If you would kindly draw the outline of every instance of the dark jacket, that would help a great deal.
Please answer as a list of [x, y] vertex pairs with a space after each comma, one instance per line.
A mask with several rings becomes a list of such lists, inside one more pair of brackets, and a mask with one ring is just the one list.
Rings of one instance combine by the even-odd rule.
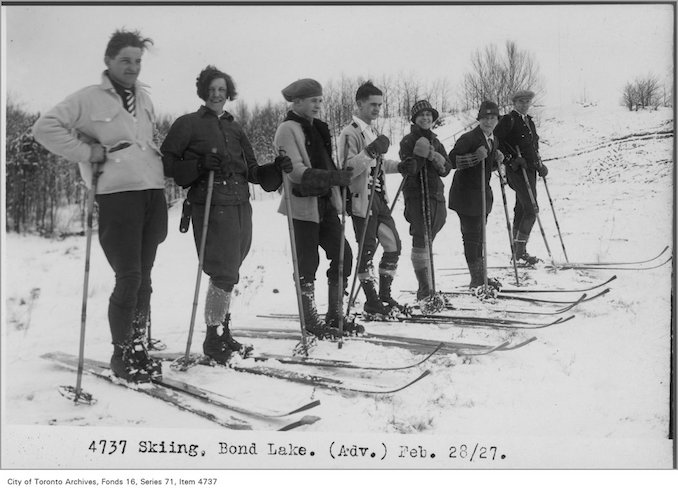
[[[539, 157], [539, 137], [537, 133], [536, 128], [531, 116], [526, 115], [527, 124], [516, 110], [512, 110], [509, 114], [504, 115], [499, 122], [494, 131], [495, 136], [500, 140], [500, 149], [507, 159], [515, 158], [518, 154], [516, 148], [518, 145], [522, 157], [526, 159], [528, 167], [533, 170], [537, 168]], [[507, 171], [511, 167], [507, 165]]]
[[198, 111], [179, 117], [172, 125], [161, 147], [162, 157], [165, 175], [173, 178], [177, 184], [185, 188], [189, 187], [188, 198], [192, 203], [205, 204], [207, 192], [208, 172], [200, 172], [198, 166], [199, 157], [211, 153], [213, 148], [228, 161], [226, 172], [216, 171], [212, 200], [212, 205], [236, 205], [249, 201], [249, 191], [248, 182], [261, 185], [265, 191], [273, 191], [279, 188], [282, 183], [280, 171], [272, 164], [258, 165], [251, 145], [242, 128], [227, 111], [220, 118], [211, 110], [202, 105]]
[[[449, 197], [449, 208], [461, 214], [472, 216], [482, 216], [481, 184], [482, 166], [485, 163], [486, 213], [490, 213], [493, 201], [493, 195], [490, 186], [491, 171], [497, 167], [496, 160], [498, 145], [496, 136], [491, 153], [485, 137], [479, 125], [472, 130], [462, 135], [456, 142], [449, 156], [455, 171]], [[475, 152], [481, 145], [488, 150], [488, 156], [484, 162], [472, 167], [463, 169], [456, 169], [456, 156]]]
[[[411, 125], [411, 132], [404, 137], [401, 141], [399, 155], [402, 162], [404, 162], [408, 159], [413, 158], [424, 161], [427, 169], [429, 193], [430, 198], [444, 202], [444, 184], [441, 177], [447, 176], [452, 169], [452, 165], [443, 144], [439, 141], [435, 133], [429, 130], [424, 131], [418, 125]], [[422, 136], [427, 138], [433, 146], [436, 152], [445, 157], [445, 171], [440, 175], [432, 162], [413, 154], [414, 147], [417, 140]], [[421, 198], [421, 184], [420, 175], [413, 176], [408, 176], [403, 186], [403, 194], [406, 199], [409, 197]]]

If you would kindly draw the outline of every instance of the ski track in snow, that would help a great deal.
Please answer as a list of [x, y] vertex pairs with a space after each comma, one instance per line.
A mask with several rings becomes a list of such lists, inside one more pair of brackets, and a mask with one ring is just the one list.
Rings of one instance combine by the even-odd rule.
[[[218, 368], [197, 367], [189, 373], [172, 372], [165, 364], [165, 373], [266, 409], [283, 410], [317, 398], [322, 405], [310, 412], [323, 418], [304, 430], [338, 432], [427, 433], [431, 434], [602, 437], [665, 437], [668, 427], [671, 265], [649, 271], [519, 270], [523, 284], [559, 287], [585, 286], [618, 275], [606, 296], [574, 308], [575, 320], [538, 330], [496, 330], [443, 325], [367, 324], [368, 332], [497, 345], [507, 339], [514, 343], [536, 335], [537, 340], [521, 349], [474, 357], [439, 354], [423, 365], [408, 370], [385, 372], [317, 369], [283, 364], [286, 369], [340, 377], [382, 386], [400, 386], [428, 367], [433, 374], [404, 391], [388, 397], [341, 393]], [[549, 184], [570, 261], [644, 259], [672, 242], [672, 138], [620, 140], [597, 148], [601, 143], [630, 134], [672, 129], [671, 111], [640, 112], [575, 107], [558, 113], [537, 110], [544, 159], [556, 158], [594, 148], [579, 155], [549, 162]], [[75, 374], [39, 358], [40, 354], [57, 350], [78, 354], [85, 237], [50, 240], [34, 236], [6, 235], [4, 368], [5, 422], [12, 424], [214, 428], [212, 423], [157, 401], [85, 375], [83, 386], [99, 400], [93, 407], [76, 406], [59, 396], [56, 385], [74, 385]], [[232, 304], [233, 330], [244, 327], [298, 328], [297, 322], [257, 318], [257, 313], [297, 313], [286, 220], [277, 212], [278, 194], [254, 202], [254, 237]], [[153, 335], [166, 341], [169, 351], [185, 351], [197, 263], [192, 235], [178, 233], [180, 204], [170, 208], [170, 233], [159, 249], [153, 276]], [[94, 235], [86, 335], [86, 356], [107, 361], [111, 351], [106, 309], [114, 278]], [[447, 223], [434, 242], [437, 285], [442, 290], [465, 285], [469, 276], [444, 269], [465, 265], [457, 215], [448, 210]], [[380, 365], [408, 364], [419, 358], [404, 350], [347, 340], [340, 351], [335, 343], [321, 342], [312, 355]], [[493, 177], [494, 207], [488, 221], [488, 265], [508, 263], [507, 231], [497, 176]], [[417, 288], [409, 257], [411, 244], [400, 198], [393, 213], [404, 244], [394, 291]], [[564, 261], [545, 190], [541, 184], [538, 188], [542, 220], [554, 258]], [[257, 351], [290, 355], [294, 341], [251, 339]], [[202, 312], [207, 279], [203, 277], [192, 350], [200, 353], [204, 332]], [[436, 130], [448, 151], [453, 147], [451, 135], [467, 122], [451, 118]], [[326, 310], [325, 259], [322, 253], [315, 289], [320, 312]], [[548, 261], [537, 223], [527, 250]], [[512, 269], [489, 273], [512, 286]], [[400, 178], [390, 174], [386, 183], [393, 198]], [[469, 297], [459, 297], [452, 304], [482, 306]], [[350, 222], [347, 218], [347, 235], [355, 253], [357, 247]], [[505, 306], [518, 309], [528, 305], [510, 300]], [[386, 156], [397, 158], [396, 140]], [[281, 421], [260, 428], [277, 428], [287, 422]], [[507, 190], [510, 209], [514, 200], [513, 192]], [[453, 175], [444, 178], [448, 192]]]

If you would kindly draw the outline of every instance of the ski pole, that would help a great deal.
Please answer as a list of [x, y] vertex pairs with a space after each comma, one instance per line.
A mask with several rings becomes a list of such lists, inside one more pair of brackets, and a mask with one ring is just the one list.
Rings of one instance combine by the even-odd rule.
[[[357, 264], [356, 269], [359, 265], [364, 247], [368, 225], [370, 220], [374, 198], [376, 193], [376, 185], [373, 178], [372, 186], [370, 190], [370, 195], [368, 201], [367, 211], [364, 222], [359, 242]], [[355, 300], [354, 291], [357, 296], [358, 291], [354, 289], [356, 288], [358, 274], [357, 268], [353, 278], [352, 286], [349, 295], [349, 302], [348, 300], [346, 315], [348, 316]], [[377, 159], [377, 163], [374, 170], [374, 178], [378, 177], [382, 163], [382, 158], [381, 156]]]
[[[303, 308], [302, 294], [296, 245], [296, 240], [293, 221], [292, 207], [290, 193], [291, 195], [291, 187], [288, 175], [282, 174], [283, 183], [284, 199], [285, 202], [288, 226], [288, 231], [293, 264], [293, 276], [295, 283], [297, 300], [301, 331], [301, 352], [308, 357], [308, 347], [307, 338]], [[281, 156], [286, 155], [284, 150], [281, 146], [278, 151]]]
[[99, 169], [99, 163], [92, 163], [92, 183], [88, 199], [87, 210], [85, 266], [83, 286], [83, 294], [81, 314], [81, 324], [79, 349], [77, 375], [74, 398], [76, 404], [82, 395], [87, 403], [92, 403], [92, 395], [83, 392], [81, 387], [84, 364], [84, 355], [87, 307], [89, 277], [90, 271], [91, 249], [93, 221], [94, 205], [100, 172]]
[[566, 251], [563, 239], [558, 220], [556, 214], [555, 209], [550, 193], [546, 179], [546, 177], [542, 177], [543, 182], [546, 190], [552, 211], [555, 223], [558, 233], [562, 249], [567, 263], [569, 263], [569, 260]]
[[486, 218], [487, 214], [486, 191], [486, 168], [485, 164], [488, 158], [485, 158], [481, 163], [481, 195], [482, 203], [481, 201], [482, 216], [482, 259], [483, 281], [483, 292], [486, 292], [488, 286], [487, 267], [487, 254], [486, 231]]
[[[338, 271], [338, 295], [337, 299], [339, 305], [338, 309], [339, 329], [339, 334], [338, 347], [340, 350], [343, 346], [343, 331], [344, 327], [343, 304], [344, 285], [343, 282], [344, 278], [343, 274], [345, 243], [346, 200], [346, 187], [340, 187], [341, 197], [341, 232], [339, 256]], [[346, 137], [344, 145], [343, 164], [341, 168], [342, 170], [346, 169], [348, 154], [348, 137]]]
[[[184, 369], [188, 366], [189, 362], [190, 352], [195, 323], [203, 266], [205, 254], [205, 250], [211, 205], [214, 183], [214, 170], [210, 170], [208, 177], [207, 189], [201, 239], [199, 247], [199, 261], [197, 269], [196, 281], [190, 322], [184, 361]], [[217, 154], [217, 148], [212, 148], [211, 153]]]
[[[546, 237], [542, 223], [539, 214], [537, 203], [534, 196], [531, 185], [529, 181], [527, 173], [524, 167], [521, 167], [521, 169], [524, 179], [528, 193], [530, 199], [534, 210], [541, 234], [543, 238], [547, 252], [552, 263], [555, 267], [555, 263], [552, 256]], [[516, 146], [518, 157], [522, 157], [519, 148]]]
[[420, 179], [422, 195], [422, 214], [424, 221], [424, 239], [428, 254], [428, 260], [429, 272], [427, 277], [431, 296], [435, 293], [435, 282], [434, 275], [431, 236], [431, 226], [430, 203], [428, 200], [428, 173], [426, 163], [426, 161], [420, 173]]
[[505, 174], [506, 173], [502, 174], [502, 163], [499, 166], [499, 173], [500, 185], [502, 196], [504, 210], [507, 226], [509, 240], [512, 257], [513, 265], [516, 281], [516, 285], [520, 286], [518, 274], [517, 269], [517, 263], [515, 251], [515, 248], [510, 220], [507, 202], [505, 187]]

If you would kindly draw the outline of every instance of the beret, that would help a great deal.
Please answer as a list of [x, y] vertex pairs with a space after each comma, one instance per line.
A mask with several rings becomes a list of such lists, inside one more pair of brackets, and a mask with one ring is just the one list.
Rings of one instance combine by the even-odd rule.
[[282, 94], [286, 101], [291, 102], [295, 99], [300, 98], [305, 98], [317, 96], [322, 96], [322, 85], [315, 80], [308, 78], [298, 80], [290, 84], [281, 91]]

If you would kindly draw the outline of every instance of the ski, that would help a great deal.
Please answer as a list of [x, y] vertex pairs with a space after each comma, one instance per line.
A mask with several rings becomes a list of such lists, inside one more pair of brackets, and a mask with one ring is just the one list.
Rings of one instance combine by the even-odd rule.
[[392, 371], [408, 369], [421, 365], [433, 357], [439, 351], [443, 348], [444, 343], [439, 343], [434, 350], [422, 359], [412, 364], [391, 367], [361, 364], [357, 364], [349, 361], [322, 358], [300, 357], [289, 356], [269, 354], [262, 354], [253, 356], [254, 360], [258, 362], [272, 360], [277, 361], [283, 364], [289, 364], [304, 365], [322, 368], [338, 368], [383, 371]]
[[[369, 394], [375, 395], [396, 393], [403, 390], [419, 381], [431, 373], [428, 369], [404, 385], [394, 388], [389, 388], [373, 389], [368, 386], [365, 387], [353, 385], [344, 380], [332, 377], [306, 373], [301, 373], [289, 370], [267, 366], [243, 364], [254, 357], [241, 360], [237, 362], [232, 362], [227, 365], [221, 365], [213, 362], [204, 356], [200, 356], [196, 363], [201, 365], [227, 368], [238, 372], [266, 376], [272, 378], [285, 380], [311, 386], [347, 392]], [[164, 353], [161, 358], [171, 360], [176, 359], [184, 355], [179, 353], [174, 354], [170, 353]]]
[[[582, 300], [586, 298], [586, 294], [583, 294], [578, 300], [568, 305], [552, 310], [544, 311], [546, 310], [536, 310], [514, 309], [506, 308], [486, 307], [482, 309], [494, 313], [525, 315], [559, 315], [573, 309], [575, 307], [580, 304]], [[455, 311], [469, 311], [476, 312], [480, 309], [471, 307], [457, 307], [459, 306], [448, 305], [445, 309]], [[412, 308], [418, 309], [418, 305]]]
[[560, 289], [538, 288], [521, 288], [513, 287], [509, 288], [503, 287], [500, 289], [500, 293], [581, 293], [594, 290], [602, 287], [617, 279], [617, 275], [614, 275], [606, 281], [588, 287], [580, 288]]
[[485, 321], [469, 321], [452, 316], [444, 315], [415, 315], [403, 320], [409, 323], [430, 324], [440, 325], [441, 324], [446, 324], [450, 326], [467, 327], [482, 327], [498, 329], [537, 329], [549, 327], [558, 324], [564, 323], [573, 319], [574, 314], [564, 318], [560, 317], [550, 322], [544, 323], [538, 323], [506, 319], [493, 319]]
[[274, 378], [286, 380], [311, 386], [347, 392], [374, 395], [394, 394], [403, 390], [411, 386], [424, 378], [430, 374], [430, 370], [426, 370], [422, 373], [404, 385], [394, 388], [384, 388], [376, 389], [368, 386], [363, 388], [353, 385], [349, 385], [345, 381], [340, 379], [290, 371], [262, 366], [253, 366], [229, 365], [229, 367], [237, 371], [266, 376]]
[[[586, 269], [590, 266], [596, 268], [599, 266], [613, 266], [636, 265], [649, 263], [661, 257], [670, 248], [667, 245], [663, 250], [656, 255], [647, 259], [632, 261], [591, 261], [573, 262], [556, 264], [556, 268], [564, 269], [573, 268], [573, 269], [583, 267]], [[512, 269], [514, 265], [510, 264], [505, 265], [497, 265], [487, 266], [488, 269]], [[442, 268], [440, 269], [444, 271], [468, 271], [467, 266], [460, 267]], [[518, 263], [517, 268], [536, 269], [535, 266], [528, 265], [523, 263]], [[544, 265], [549, 268], [554, 267], [551, 265]], [[643, 269], [653, 269], [651, 268], [640, 268]], [[662, 265], [667, 263], [663, 262]]]
[[[515, 295], [499, 293], [496, 299], [501, 300], [514, 300], [523, 301], [535, 304], [555, 304], [564, 306], [568, 306], [574, 304], [579, 304], [591, 301], [605, 295], [611, 291], [609, 287], [596, 294], [591, 296], [584, 294], [576, 299], [574, 300], [565, 300], [543, 299], [521, 295]], [[445, 296], [468, 295], [467, 293], [460, 293], [452, 291], [453, 292], [442, 292]]]
[[669, 246], [666, 246], [660, 253], [655, 256], [651, 258], [642, 260], [634, 261], [602, 261], [576, 262], [572, 262], [557, 264], [557, 267], [562, 267], [573, 266], [577, 267], [582, 266], [613, 266], [630, 265], [634, 265], [645, 264], [653, 261], [659, 258], [668, 250], [669, 250]]
[[[426, 362], [430, 359], [444, 347], [444, 343], [441, 342], [421, 360], [410, 364], [397, 366], [381, 366], [365, 364], [360, 364], [344, 360], [325, 358], [320, 358], [261, 353], [249, 356], [245, 359], [252, 359], [256, 362], [261, 362], [274, 361], [282, 364], [303, 365], [321, 368], [337, 368], [367, 370], [382, 371], [392, 371], [408, 369], [418, 366]], [[154, 358], [166, 360], [173, 360], [180, 356], [176, 353], [161, 353], [159, 354], [152, 354]], [[300, 409], [296, 409], [293, 413], [300, 411]]]
[[[189, 412], [213, 422], [223, 427], [234, 430], [253, 430], [252, 425], [245, 420], [232, 416], [227, 420], [199, 408], [188, 400], [193, 396], [221, 408], [235, 411], [232, 405], [225, 404], [213, 396], [205, 394], [204, 390], [200, 393], [201, 389], [187, 384], [187, 389], [181, 387], [178, 382], [170, 380], [155, 380], [151, 383], [137, 384], [128, 382], [114, 376], [106, 362], [89, 359], [84, 359], [84, 371], [108, 382], [128, 389], [148, 395], [172, 405], [183, 411]], [[41, 358], [50, 360], [72, 370], [77, 370], [78, 358], [73, 355], [61, 352], [44, 353]], [[284, 426], [278, 430], [287, 430], [303, 425], [308, 425], [317, 421], [320, 417], [307, 416], [291, 424]], [[254, 414], [243, 409], [238, 413]]]
[[163, 378], [162, 380], [158, 380], [157, 383], [172, 389], [183, 392], [207, 402], [222, 406], [239, 413], [255, 417], [275, 419], [292, 415], [306, 411], [320, 405], [320, 401], [316, 400], [312, 401], [290, 411], [282, 412], [262, 411], [238, 404], [235, 400], [217, 392], [207, 390], [176, 379]]
[[[581, 270], [585, 269], [594, 270], [605, 270], [628, 271], [642, 271], [656, 269], [661, 267], [671, 262], [672, 258], [670, 255], [667, 259], [657, 264], [650, 266], [636, 266], [632, 265], [628, 266], [623, 264], [619, 265], [569, 265], [571, 264], [556, 265], [554, 269], [570, 269]], [[553, 267], [551, 264], [549, 267]]]
[[[429, 354], [431, 349], [442, 343], [438, 341], [411, 337], [365, 333], [359, 336], [350, 336], [345, 338], [346, 341], [358, 341], [365, 342], [380, 346], [402, 348], [418, 354]], [[527, 345], [530, 341], [512, 346], [504, 346], [499, 349], [495, 346], [484, 344], [451, 342], [443, 340], [440, 352], [445, 353], [452, 353], [460, 355], [473, 355], [488, 354], [497, 350], [509, 350]], [[245, 337], [263, 339], [298, 340], [299, 336], [297, 332], [289, 329], [238, 329], [238, 333]]]

